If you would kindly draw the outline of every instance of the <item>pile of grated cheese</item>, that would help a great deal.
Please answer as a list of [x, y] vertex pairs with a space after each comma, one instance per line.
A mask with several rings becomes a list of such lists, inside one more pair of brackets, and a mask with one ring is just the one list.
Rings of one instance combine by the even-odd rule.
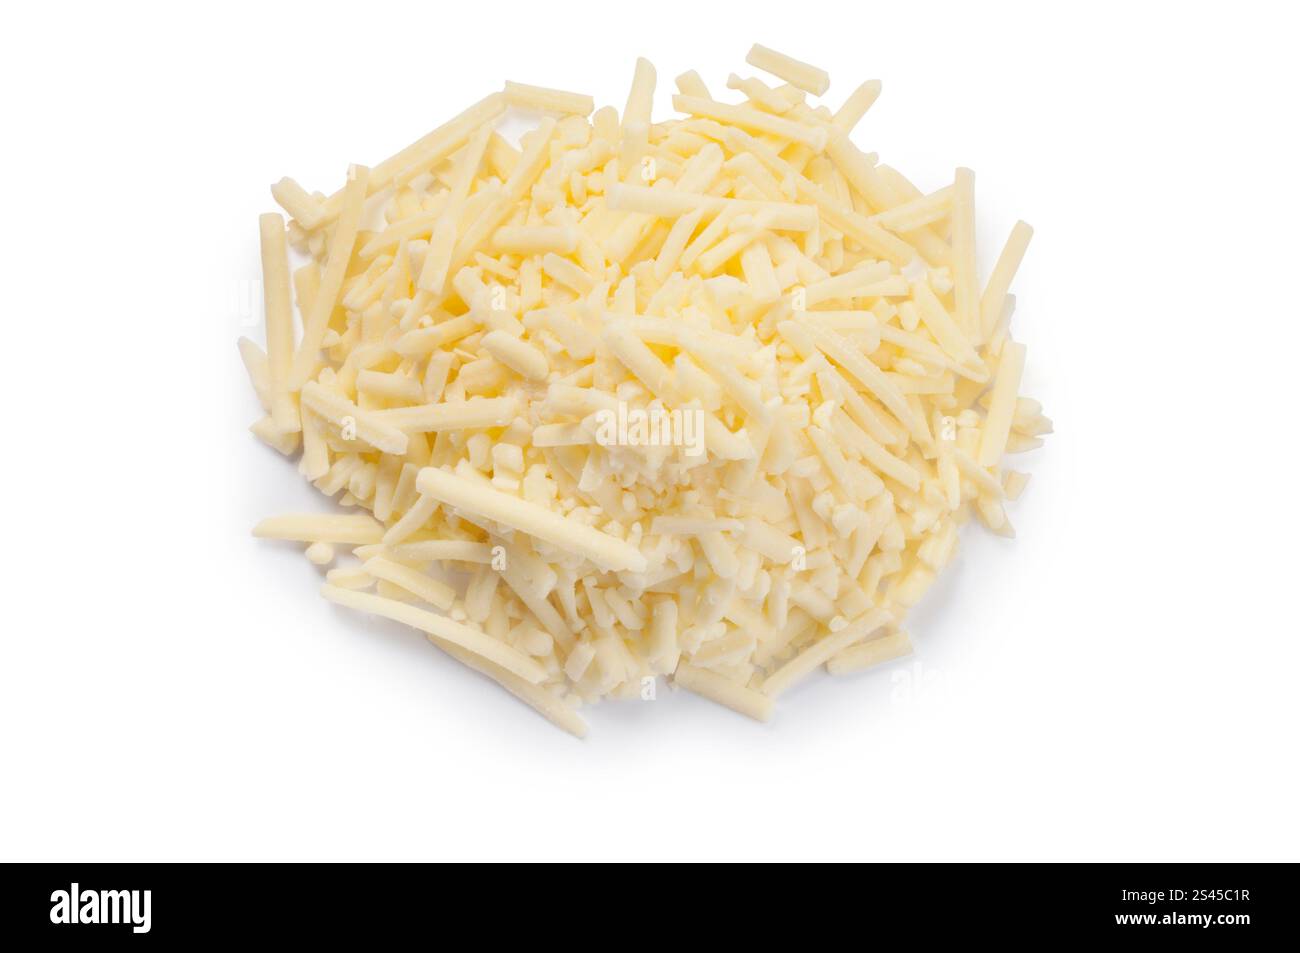
[[[1018, 396], [1026, 349], [1009, 338], [1010, 284], [1032, 232], [1019, 222], [981, 289], [976, 266], [972, 173], [958, 168], [951, 184], [927, 195], [848, 138], [881, 89], [867, 81], [835, 111], [811, 101], [830, 86], [825, 71], [756, 45], [746, 61], [772, 78], [729, 76], [734, 102], [714, 97], [695, 71], [676, 78], [675, 119], [652, 120], [655, 67], [639, 59], [623, 115], [585, 95], [511, 83], [374, 168], [351, 166], [344, 186], [328, 197], [283, 178], [271, 191], [290, 218], [261, 216], [267, 347], [241, 339], [241, 352], [266, 415], [250, 428], [348, 512], [278, 516], [259, 523], [255, 536], [306, 542], [308, 558], [327, 569], [325, 598], [416, 627], [452, 656], [491, 677], [567, 731], [586, 734], [577, 707], [603, 697], [652, 698], [657, 676], [762, 720], [778, 695], [818, 667], [847, 674], [910, 652], [903, 620], [954, 554], [959, 528], [972, 514], [997, 534], [1012, 535], [1004, 504], [1019, 495], [1028, 477], [1003, 466], [1005, 455], [1036, 448], [1051, 427], [1037, 402]], [[509, 113], [534, 123], [514, 146], [496, 128]]]

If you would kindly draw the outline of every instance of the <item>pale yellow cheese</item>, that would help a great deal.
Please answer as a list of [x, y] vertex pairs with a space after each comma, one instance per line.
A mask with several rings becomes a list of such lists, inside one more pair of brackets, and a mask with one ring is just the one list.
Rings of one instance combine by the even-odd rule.
[[680, 664], [674, 674], [674, 682], [693, 692], [757, 720], [766, 721], [770, 719], [773, 709], [771, 698], [713, 672], [687, 664]]
[[426, 468], [420, 472], [416, 482], [420, 492], [444, 504], [464, 510], [532, 535], [563, 549], [582, 555], [603, 569], [643, 571], [647, 565], [645, 558], [636, 548], [625, 542], [586, 525], [574, 522], [538, 505], [489, 487], [474, 484], [457, 475], [433, 468]]
[[338, 221], [335, 225], [330, 242], [326, 268], [322, 275], [311, 310], [303, 318], [303, 335], [293, 362], [290, 383], [292, 389], [301, 388], [318, 366], [318, 356], [331, 314], [335, 308], [353, 249], [369, 179], [369, 169], [354, 165], [349, 171], [349, 182], [344, 192]]
[[285, 431], [296, 431], [302, 426], [290, 394], [289, 382], [294, 348], [294, 336], [286, 237], [283, 219], [277, 214], [269, 213], [261, 216], [260, 223], [265, 318], [266, 322], [268, 382], [271, 415], [279, 428]]
[[827, 670], [833, 674], [840, 675], [858, 671], [911, 654], [912, 646], [907, 633], [901, 632], [873, 639], [850, 647], [841, 651], [827, 662]]
[[512, 106], [564, 114], [589, 115], [595, 108], [593, 99], [586, 95], [507, 81], [505, 85], [505, 100]]
[[[835, 112], [809, 100], [829, 87], [825, 71], [756, 45], [748, 61], [785, 84], [731, 74], [725, 84], [743, 103], [718, 102], [694, 71], [677, 77], [676, 118], [654, 120], [655, 67], [638, 59], [622, 114], [581, 94], [511, 83], [368, 171], [361, 167], [328, 199], [283, 178], [271, 192], [292, 219], [261, 218], [267, 344], [239, 343], [263, 415], [249, 429], [298, 465], [314, 486], [352, 512], [271, 518], [255, 534], [298, 541], [326, 572], [326, 598], [419, 627], [441, 649], [498, 682], [562, 728], [580, 736], [587, 730], [574, 706], [604, 697], [653, 699], [657, 676], [762, 720], [772, 715], [774, 699], [819, 666], [844, 675], [911, 650], [899, 626], [955, 555], [961, 525], [972, 517], [998, 535], [1014, 535], [1007, 509], [1026, 477], [1002, 468], [1003, 456], [1035, 448], [1053, 428], [1041, 405], [1019, 395], [1025, 349], [1009, 337], [1010, 285], [1031, 234], [1019, 223], [979, 294], [972, 175], [967, 169], [925, 192], [847, 138], [881, 92], [878, 80], [861, 84]], [[507, 109], [534, 126], [513, 146], [496, 127]], [[287, 247], [309, 258], [290, 274]], [[295, 297], [303, 332], [294, 342]]]
[[546, 673], [537, 662], [481, 631], [448, 618], [395, 600], [342, 588], [326, 583], [321, 590], [323, 596], [330, 601], [346, 607], [386, 617], [421, 630], [444, 641], [455, 645], [503, 668], [530, 683], [536, 684], [546, 679]]
[[829, 76], [825, 71], [758, 44], [754, 44], [745, 59], [751, 65], [777, 76], [796, 87], [817, 96], [824, 95], [830, 84]]
[[379, 542], [383, 536], [383, 526], [367, 514], [314, 514], [286, 515], [264, 519], [255, 526], [252, 535], [264, 538], [347, 544], [362, 544]]

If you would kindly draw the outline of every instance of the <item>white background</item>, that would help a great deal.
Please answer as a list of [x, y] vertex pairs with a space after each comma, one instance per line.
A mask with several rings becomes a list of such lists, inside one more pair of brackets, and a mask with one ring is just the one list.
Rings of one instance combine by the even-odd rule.
[[[858, 858], [863, 859], [1298, 859], [1296, 358], [1300, 350], [1296, 27], [1281, 4], [510, 2], [134, 5], [12, 8], [3, 37], [3, 318], [5, 595], [0, 638], [0, 859]], [[860, 678], [814, 680], [783, 698], [769, 727], [665, 688], [654, 703], [609, 703], [590, 711], [591, 737], [579, 743], [401, 627], [337, 610], [316, 596], [319, 574], [295, 548], [252, 540], [258, 517], [320, 504], [291, 466], [245, 431], [258, 412], [233, 345], [249, 320], [240, 289], [259, 276], [256, 214], [272, 208], [267, 185], [284, 174], [332, 192], [351, 161], [373, 164], [509, 79], [582, 90], [621, 108], [637, 54], [659, 67], [658, 115], [669, 116], [672, 76], [696, 67], [716, 93], [756, 40], [828, 68], [832, 108], [864, 78], [882, 78], [885, 91], [854, 137], [928, 190], [945, 185], [957, 164], [976, 169], [979, 255], [984, 273], [1016, 217], [1037, 228], [1019, 279], [1015, 333], [1030, 349], [1025, 391], [1043, 400], [1058, 432], [1025, 462], [1035, 477], [1012, 513], [1020, 537], [1012, 543], [970, 530], [958, 562], [911, 620], [917, 656]]]

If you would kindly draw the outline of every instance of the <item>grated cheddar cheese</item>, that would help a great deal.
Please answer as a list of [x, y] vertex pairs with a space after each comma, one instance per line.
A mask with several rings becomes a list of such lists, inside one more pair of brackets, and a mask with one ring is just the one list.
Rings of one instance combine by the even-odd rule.
[[[819, 667], [846, 674], [911, 652], [904, 619], [954, 554], [958, 528], [973, 516], [998, 535], [1013, 535], [1004, 505], [1022, 493], [1028, 476], [1004, 467], [1005, 456], [1036, 447], [1052, 427], [1036, 402], [1019, 395], [1026, 350], [1009, 336], [1010, 286], [1033, 230], [1018, 222], [982, 289], [976, 271], [974, 174], [957, 168], [952, 183], [926, 194], [847, 138], [881, 92], [878, 80], [861, 84], [835, 112], [811, 101], [831, 84], [824, 70], [755, 44], [746, 61], [784, 84], [731, 74], [725, 84], [741, 101], [716, 100], [695, 71], [677, 76], [676, 119], [652, 120], [655, 67], [638, 59], [622, 117], [586, 95], [513, 82], [375, 167], [351, 166], [344, 186], [328, 197], [283, 178], [270, 191], [290, 220], [269, 212], [260, 219], [267, 349], [242, 338], [239, 350], [266, 415], [250, 428], [349, 513], [274, 516], [257, 524], [255, 536], [306, 543], [309, 560], [328, 569], [322, 592], [332, 603], [402, 621], [579, 737], [587, 728], [575, 709], [603, 697], [652, 698], [657, 677], [764, 721], [778, 696]], [[513, 108], [541, 120], [514, 145], [496, 127]]]

